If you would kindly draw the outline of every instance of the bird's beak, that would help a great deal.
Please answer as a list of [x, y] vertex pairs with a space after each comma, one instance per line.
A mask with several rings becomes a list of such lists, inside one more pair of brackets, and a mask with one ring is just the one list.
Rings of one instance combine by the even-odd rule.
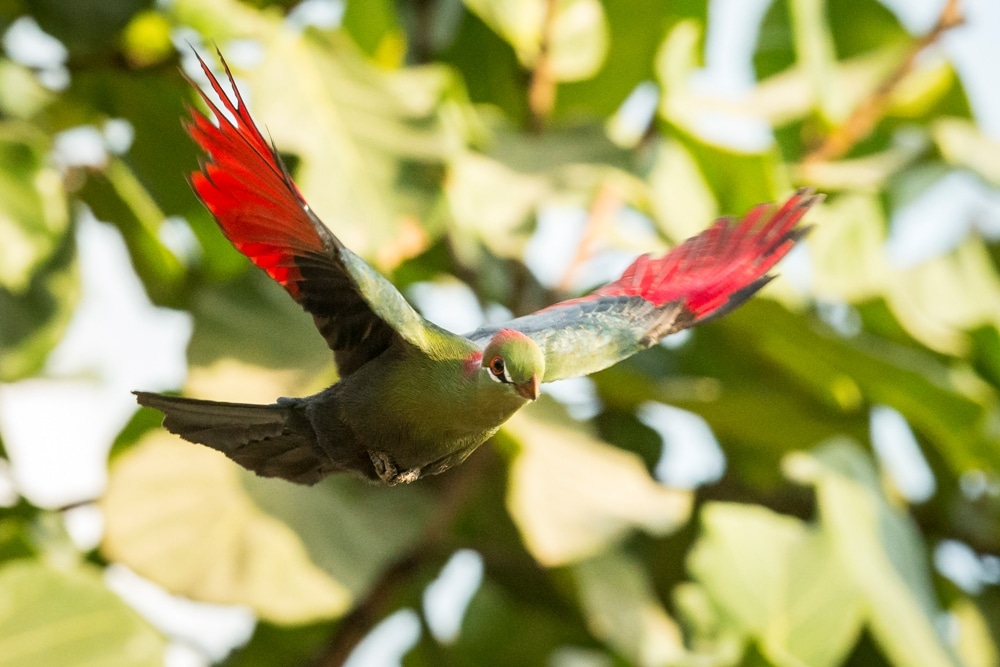
[[535, 374], [528, 380], [522, 383], [514, 385], [516, 392], [525, 398], [533, 401], [537, 399], [540, 393], [540, 383], [537, 374]]

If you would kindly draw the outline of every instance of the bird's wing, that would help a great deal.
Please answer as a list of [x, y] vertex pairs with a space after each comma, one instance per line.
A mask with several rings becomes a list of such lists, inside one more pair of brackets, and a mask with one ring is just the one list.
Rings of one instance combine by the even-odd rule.
[[186, 125], [191, 136], [209, 157], [190, 177], [193, 188], [234, 246], [276, 281], [313, 317], [316, 325], [333, 351], [342, 376], [349, 374], [394, 344], [407, 344], [426, 350], [432, 343], [428, 337], [453, 336], [424, 320], [405, 300], [392, 284], [341, 243], [312, 211], [293, 182], [274, 146], [265, 140], [249, 114], [226, 63], [222, 60], [236, 102], [232, 101], [204, 61], [198, 56], [203, 70], [228, 113], [223, 113], [199, 87], [199, 92], [217, 120], [218, 127], [207, 117], [192, 110], [192, 121]]
[[766, 274], [808, 230], [808, 226], [795, 226], [808, 209], [823, 198], [808, 189], [801, 189], [779, 207], [763, 204], [752, 209], [739, 223], [724, 217], [700, 234], [685, 241], [657, 260], [645, 255], [638, 257], [618, 279], [583, 297], [557, 303], [541, 311], [499, 325], [474, 331], [469, 337], [481, 344], [501, 329], [515, 329], [531, 337], [542, 349], [546, 360], [545, 382], [596, 372], [656, 343], [664, 336], [727, 313], [747, 300], [774, 276]]

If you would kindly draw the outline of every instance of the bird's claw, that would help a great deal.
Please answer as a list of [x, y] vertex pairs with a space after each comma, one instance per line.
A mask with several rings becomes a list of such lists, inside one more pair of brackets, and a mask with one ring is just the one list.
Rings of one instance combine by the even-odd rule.
[[420, 477], [421, 468], [417, 467], [402, 471], [399, 470], [392, 458], [388, 453], [381, 451], [369, 451], [369, 455], [375, 471], [381, 481], [389, 486], [412, 483]]

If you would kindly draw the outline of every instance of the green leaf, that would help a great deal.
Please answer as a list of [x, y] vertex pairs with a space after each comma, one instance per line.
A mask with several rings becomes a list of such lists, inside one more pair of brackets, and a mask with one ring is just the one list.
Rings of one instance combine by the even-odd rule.
[[43, 665], [50, 667], [81, 667], [85, 665], [108, 667], [160, 667], [164, 662], [165, 640], [117, 596], [103, 585], [98, 569], [84, 565], [68, 570], [57, 570], [36, 561], [22, 559], [0, 566], [0, 667]]
[[917, 664], [929, 667], [958, 665], [957, 660], [939, 633], [935, 622], [940, 610], [935, 598], [921, 534], [911, 518], [888, 502], [882, 493], [879, 478], [868, 455], [850, 441], [835, 440], [809, 453], [792, 454], [786, 461], [785, 470], [793, 480], [815, 485], [821, 524], [844, 571], [845, 577], [840, 583], [853, 582], [863, 599], [872, 633], [891, 661], [897, 664]]
[[116, 45], [116, 37], [134, 15], [152, 5], [154, 0], [121, 0], [111, 3], [100, 0], [77, 0], [71, 3], [66, 3], [59, 0], [34, 0], [27, 5], [42, 29], [58, 39], [66, 46], [72, 56], [79, 58], [92, 57], [99, 52], [112, 50]]
[[702, 536], [691, 552], [688, 561], [689, 571], [706, 590], [725, 618], [743, 633], [755, 638], [762, 653], [775, 665], [829, 667], [839, 665], [854, 645], [861, 628], [863, 605], [858, 590], [844, 577], [847, 573], [827, 539], [821, 532], [793, 518], [780, 515], [763, 508], [724, 503], [711, 503], [702, 510]]
[[[534, 69], [542, 56], [547, 58], [550, 71], [557, 81], [571, 81], [589, 78], [600, 68], [608, 48], [608, 29], [602, 5], [598, 0], [555, 0], [554, 8], [549, 10], [547, 0], [504, 0], [497, 2], [482, 0], [464, 0], [466, 6], [502, 37], [511, 44], [525, 68]], [[547, 11], [555, 11], [547, 51], [542, 55], [543, 34]]]
[[675, 663], [686, 654], [680, 631], [655, 595], [648, 574], [640, 562], [619, 550], [610, 550], [601, 555], [575, 564], [572, 569], [582, 607], [591, 633], [603, 641], [635, 665], [651, 667]]
[[62, 242], [69, 225], [68, 207], [60, 175], [57, 170], [48, 165], [49, 139], [36, 127], [20, 121], [0, 122], [0, 162], [4, 167], [0, 172], [0, 287], [14, 293], [22, 293], [27, 289], [35, 271], [50, 258]]
[[75, 254], [75, 244], [72, 234], [65, 234], [60, 240], [60, 245], [44, 265], [32, 275], [24, 292], [12, 292], [0, 286], [0, 375], [0, 381], [10, 382], [32, 375], [42, 367], [48, 354], [58, 343], [66, 330], [80, 294], [80, 287]]
[[1000, 186], [1000, 142], [987, 136], [972, 122], [961, 118], [941, 118], [933, 122], [931, 128], [934, 138], [946, 160], [954, 166], [972, 170], [993, 186]]
[[[239, 468], [218, 453], [157, 432], [116, 458], [101, 505], [106, 521], [102, 551], [108, 559], [122, 563], [174, 593], [209, 602], [247, 605], [263, 618], [280, 624], [299, 623], [342, 615], [353, 601], [350, 590], [314, 563], [300, 537], [284, 523], [261, 510], [243, 487]], [[325, 495], [320, 492], [313, 502], [324, 503]]]
[[540, 401], [518, 412], [503, 428], [516, 443], [510, 466], [507, 506], [530, 553], [542, 564], [550, 567], [578, 561], [602, 552], [609, 545], [619, 541], [636, 527], [656, 536], [670, 533], [686, 523], [691, 507], [691, 493], [663, 487], [653, 480], [639, 457], [597, 440], [585, 427], [567, 418], [556, 403]]

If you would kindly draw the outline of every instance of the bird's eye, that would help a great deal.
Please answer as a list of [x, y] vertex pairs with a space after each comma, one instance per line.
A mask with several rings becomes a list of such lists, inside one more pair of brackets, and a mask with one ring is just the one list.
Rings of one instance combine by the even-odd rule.
[[497, 354], [490, 360], [489, 367], [490, 371], [494, 376], [502, 381], [506, 380], [505, 373], [505, 364], [503, 358]]

